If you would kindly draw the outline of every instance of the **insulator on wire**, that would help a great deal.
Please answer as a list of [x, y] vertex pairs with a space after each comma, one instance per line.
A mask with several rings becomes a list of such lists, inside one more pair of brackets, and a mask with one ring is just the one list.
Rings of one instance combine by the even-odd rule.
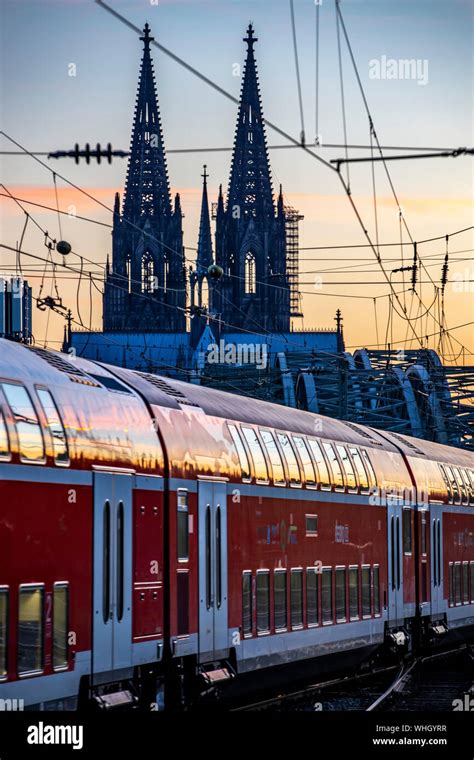
[[446, 234], [446, 252], [444, 262], [442, 269], [441, 278], [442, 293], [444, 294], [445, 288], [447, 283], [449, 266], [448, 263], [449, 258], [448, 247], [449, 236]]
[[84, 149], [80, 149], [79, 144], [76, 143], [73, 150], [67, 151], [56, 151], [48, 154], [48, 158], [63, 158], [65, 157], [74, 158], [77, 165], [82, 157], [85, 159], [87, 164], [90, 164], [91, 158], [96, 160], [99, 165], [102, 158], [106, 158], [109, 164], [111, 163], [113, 157], [125, 157], [129, 155], [129, 152], [120, 150], [113, 150], [111, 143], [108, 143], [106, 148], [103, 149], [98, 142], [95, 149], [91, 149], [90, 144], [87, 142]]
[[412, 288], [414, 291], [417, 283], [418, 265], [417, 248], [417, 244], [415, 241], [414, 246], [414, 254], [412, 270], [412, 275], [411, 282], [412, 284]]

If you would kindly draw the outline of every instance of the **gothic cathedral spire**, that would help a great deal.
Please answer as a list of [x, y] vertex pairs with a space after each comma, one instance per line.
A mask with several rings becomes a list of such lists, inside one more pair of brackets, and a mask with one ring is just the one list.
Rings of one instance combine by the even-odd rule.
[[126, 182], [121, 215], [119, 199], [115, 202], [113, 224], [113, 252], [112, 271], [106, 278], [104, 293], [104, 329], [119, 331], [157, 331], [180, 332], [185, 330], [186, 279], [182, 231], [182, 214], [178, 195], [172, 208], [163, 136], [150, 49], [151, 42], [150, 27], [146, 23], [141, 40], [144, 45], [134, 117]]
[[254, 47], [257, 40], [251, 23], [245, 38], [247, 53], [240, 98], [227, 199], [225, 210], [220, 196], [216, 221], [216, 262], [225, 272], [216, 289], [214, 303], [227, 331], [239, 330], [287, 332], [290, 326], [290, 309], [289, 288], [286, 267], [286, 247], [285, 218], [279, 203], [277, 214], [274, 203], [270, 169]]

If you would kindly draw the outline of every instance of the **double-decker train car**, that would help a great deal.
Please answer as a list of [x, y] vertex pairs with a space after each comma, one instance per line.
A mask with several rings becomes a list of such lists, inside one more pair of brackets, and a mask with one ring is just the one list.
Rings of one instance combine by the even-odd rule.
[[0, 340], [0, 699], [35, 708], [116, 707], [185, 704], [207, 688], [261, 680], [261, 675], [312, 668], [317, 672], [358, 664], [387, 645], [402, 652], [451, 637], [468, 638], [474, 630], [474, 459], [471, 453], [145, 373], [136, 372]]

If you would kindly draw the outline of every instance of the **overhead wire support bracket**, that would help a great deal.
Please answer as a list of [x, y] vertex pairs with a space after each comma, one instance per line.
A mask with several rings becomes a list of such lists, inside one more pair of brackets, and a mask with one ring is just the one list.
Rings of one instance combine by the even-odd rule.
[[338, 172], [339, 172], [341, 163], [342, 164], [361, 162], [368, 162], [401, 160], [414, 159], [444, 157], [453, 157], [455, 158], [462, 155], [474, 155], [474, 148], [460, 148], [450, 151], [414, 154], [405, 154], [393, 156], [372, 157], [352, 158], [345, 158], [331, 159], [329, 163], [335, 164]]

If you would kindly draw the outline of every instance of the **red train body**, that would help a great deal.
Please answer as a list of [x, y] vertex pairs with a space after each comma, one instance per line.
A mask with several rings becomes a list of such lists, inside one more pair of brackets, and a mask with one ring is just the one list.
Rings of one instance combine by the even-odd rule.
[[310, 665], [321, 672], [334, 662], [359, 662], [387, 643], [403, 649], [454, 635], [471, 636], [474, 624], [474, 456], [469, 452], [413, 439], [172, 380], [103, 365], [0, 340], [0, 700], [22, 700], [26, 707], [71, 708], [90, 703], [111, 706], [137, 699], [145, 706], [164, 697], [186, 699], [182, 686], [216, 683], [285, 665]]

